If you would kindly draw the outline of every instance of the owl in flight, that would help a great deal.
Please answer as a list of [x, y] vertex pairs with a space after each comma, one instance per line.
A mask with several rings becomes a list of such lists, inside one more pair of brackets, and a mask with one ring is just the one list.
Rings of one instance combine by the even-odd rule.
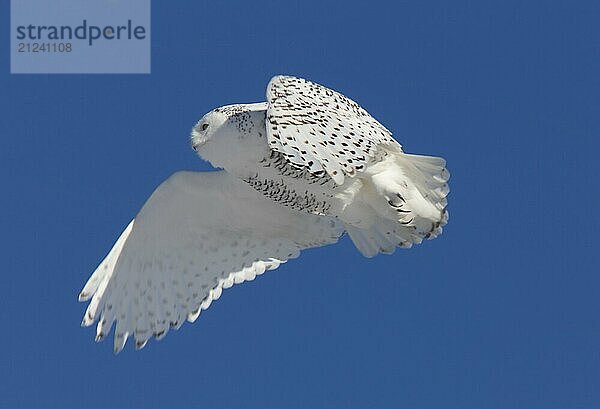
[[192, 323], [227, 288], [260, 275], [299, 255], [300, 250], [334, 243], [346, 232], [358, 250], [366, 257], [392, 253], [398, 247], [407, 248], [439, 235], [448, 219], [447, 202], [449, 174], [443, 158], [406, 154], [388, 130], [355, 102], [342, 94], [310, 81], [289, 76], [276, 76], [267, 84], [266, 102], [223, 106], [208, 113], [191, 129], [191, 146], [199, 155], [221, 171], [211, 172], [177, 172], [160, 185], [125, 229], [83, 288], [78, 300], [90, 301], [81, 325], [89, 326], [97, 321], [96, 340], [102, 340], [115, 324], [114, 351], [121, 351], [129, 337], [134, 337], [136, 348], [143, 348], [151, 336], [161, 340], [171, 328], [178, 329], [186, 319]]

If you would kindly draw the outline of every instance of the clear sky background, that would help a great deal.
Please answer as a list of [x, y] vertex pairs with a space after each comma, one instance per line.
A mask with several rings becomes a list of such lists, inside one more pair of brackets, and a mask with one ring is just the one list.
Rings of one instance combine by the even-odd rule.
[[[162, 408], [600, 408], [600, 274], [598, 270], [600, 91], [600, 6], [598, 2], [509, 1], [319, 2], [154, 2], [152, 13], [152, 75], [9, 75], [8, 2], [2, 2], [3, 39], [0, 43], [1, 212], [0, 335], [0, 408]], [[352, 97], [390, 129], [408, 152], [445, 156], [451, 173], [450, 222], [440, 238], [390, 256], [363, 259], [346, 237], [337, 245], [305, 252], [301, 257], [251, 282], [231, 288], [195, 322], [136, 353], [130, 342], [121, 355], [112, 355], [112, 340], [94, 344], [94, 330], [79, 327], [85, 307], [76, 297], [90, 274], [155, 187], [176, 170], [210, 170], [189, 148], [189, 130], [206, 111], [226, 103], [263, 101], [266, 82], [275, 74], [293, 74], [320, 82]]]

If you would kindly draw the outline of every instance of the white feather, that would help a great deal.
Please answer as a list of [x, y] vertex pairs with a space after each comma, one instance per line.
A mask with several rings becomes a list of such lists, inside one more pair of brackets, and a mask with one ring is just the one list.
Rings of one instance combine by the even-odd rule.
[[100, 268], [85, 286], [82, 299], [92, 297], [83, 321], [83, 325], [90, 325], [100, 317], [97, 329], [98, 341], [109, 333], [112, 322], [116, 321], [114, 352], [120, 352], [130, 334], [135, 338], [136, 348], [143, 348], [151, 337], [163, 338], [170, 326], [177, 330], [186, 319], [192, 322], [216, 300], [221, 297], [223, 289], [253, 278], [267, 270], [277, 268], [283, 260], [296, 257], [301, 249], [313, 247], [316, 239], [321, 243], [334, 243], [342, 233], [342, 227], [331, 219], [291, 210], [271, 202], [243, 183], [225, 172], [198, 173], [178, 172], [157, 188], [135, 219], [120, 237]]

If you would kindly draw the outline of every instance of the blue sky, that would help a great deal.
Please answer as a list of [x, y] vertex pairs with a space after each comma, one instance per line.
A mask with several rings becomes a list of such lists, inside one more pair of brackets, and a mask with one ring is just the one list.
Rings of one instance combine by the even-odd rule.
[[[21, 408], [107, 407], [334, 408], [600, 408], [600, 310], [597, 242], [600, 111], [600, 7], [597, 2], [435, 1], [413, 2], [345, 2], [343, 6], [304, 1], [278, 2], [154, 2], [152, 13], [152, 75], [9, 75], [8, 38], [0, 43], [0, 120], [3, 137], [0, 165], [2, 177], [0, 307], [0, 407]], [[335, 246], [307, 251], [298, 259], [252, 282], [231, 288], [197, 321], [136, 353], [130, 345], [118, 357], [112, 354], [112, 341], [94, 344], [94, 331], [78, 326], [86, 305], [77, 302], [78, 291], [127, 223], [159, 183], [176, 170], [209, 170], [188, 146], [189, 129], [206, 111], [226, 103], [263, 101], [265, 85], [273, 74], [293, 74], [321, 82], [354, 98], [392, 131], [408, 152], [445, 156], [451, 173], [450, 221], [442, 237], [412, 249], [369, 260], [361, 256], [346, 238]], [[3, 22], [9, 23], [8, 4], [2, 3]]]

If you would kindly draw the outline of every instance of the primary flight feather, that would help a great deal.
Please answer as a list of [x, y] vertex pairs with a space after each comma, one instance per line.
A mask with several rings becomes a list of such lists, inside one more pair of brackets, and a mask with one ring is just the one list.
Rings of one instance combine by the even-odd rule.
[[151, 336], [161, 340], [171, 328], [179, 328], [185, 320], [192, 322], [228, 287], [255, 277], [298, 255], [300, 250], [334, 243], [346, 231], [362, 255], [372, 257], [379, 253], [392, 253], [396, 247], [408, 247], [439, 235], [448, 218], [446, 211], [449, 175], [443, 158], [406, 154], [388, 130], [351, 99], [319, 84], [289, 76], [276, 76], [267, 85], [267, 102], [224, 106], [209, 112], [193, 127], [191, 139], [193, 149], [203, 158], [222, 171], [215, 172], [178, 172], [161, 184], [131, 222], [85, 285], [79, 297], [81, 301], [91, 300], [81, 325], [88, 326], [97, 321], [96, 340], [102, 340], [115, 325], [114, 350], [119, 353], [129, 337], [133, 337], [137, 348], [143, 347]]

